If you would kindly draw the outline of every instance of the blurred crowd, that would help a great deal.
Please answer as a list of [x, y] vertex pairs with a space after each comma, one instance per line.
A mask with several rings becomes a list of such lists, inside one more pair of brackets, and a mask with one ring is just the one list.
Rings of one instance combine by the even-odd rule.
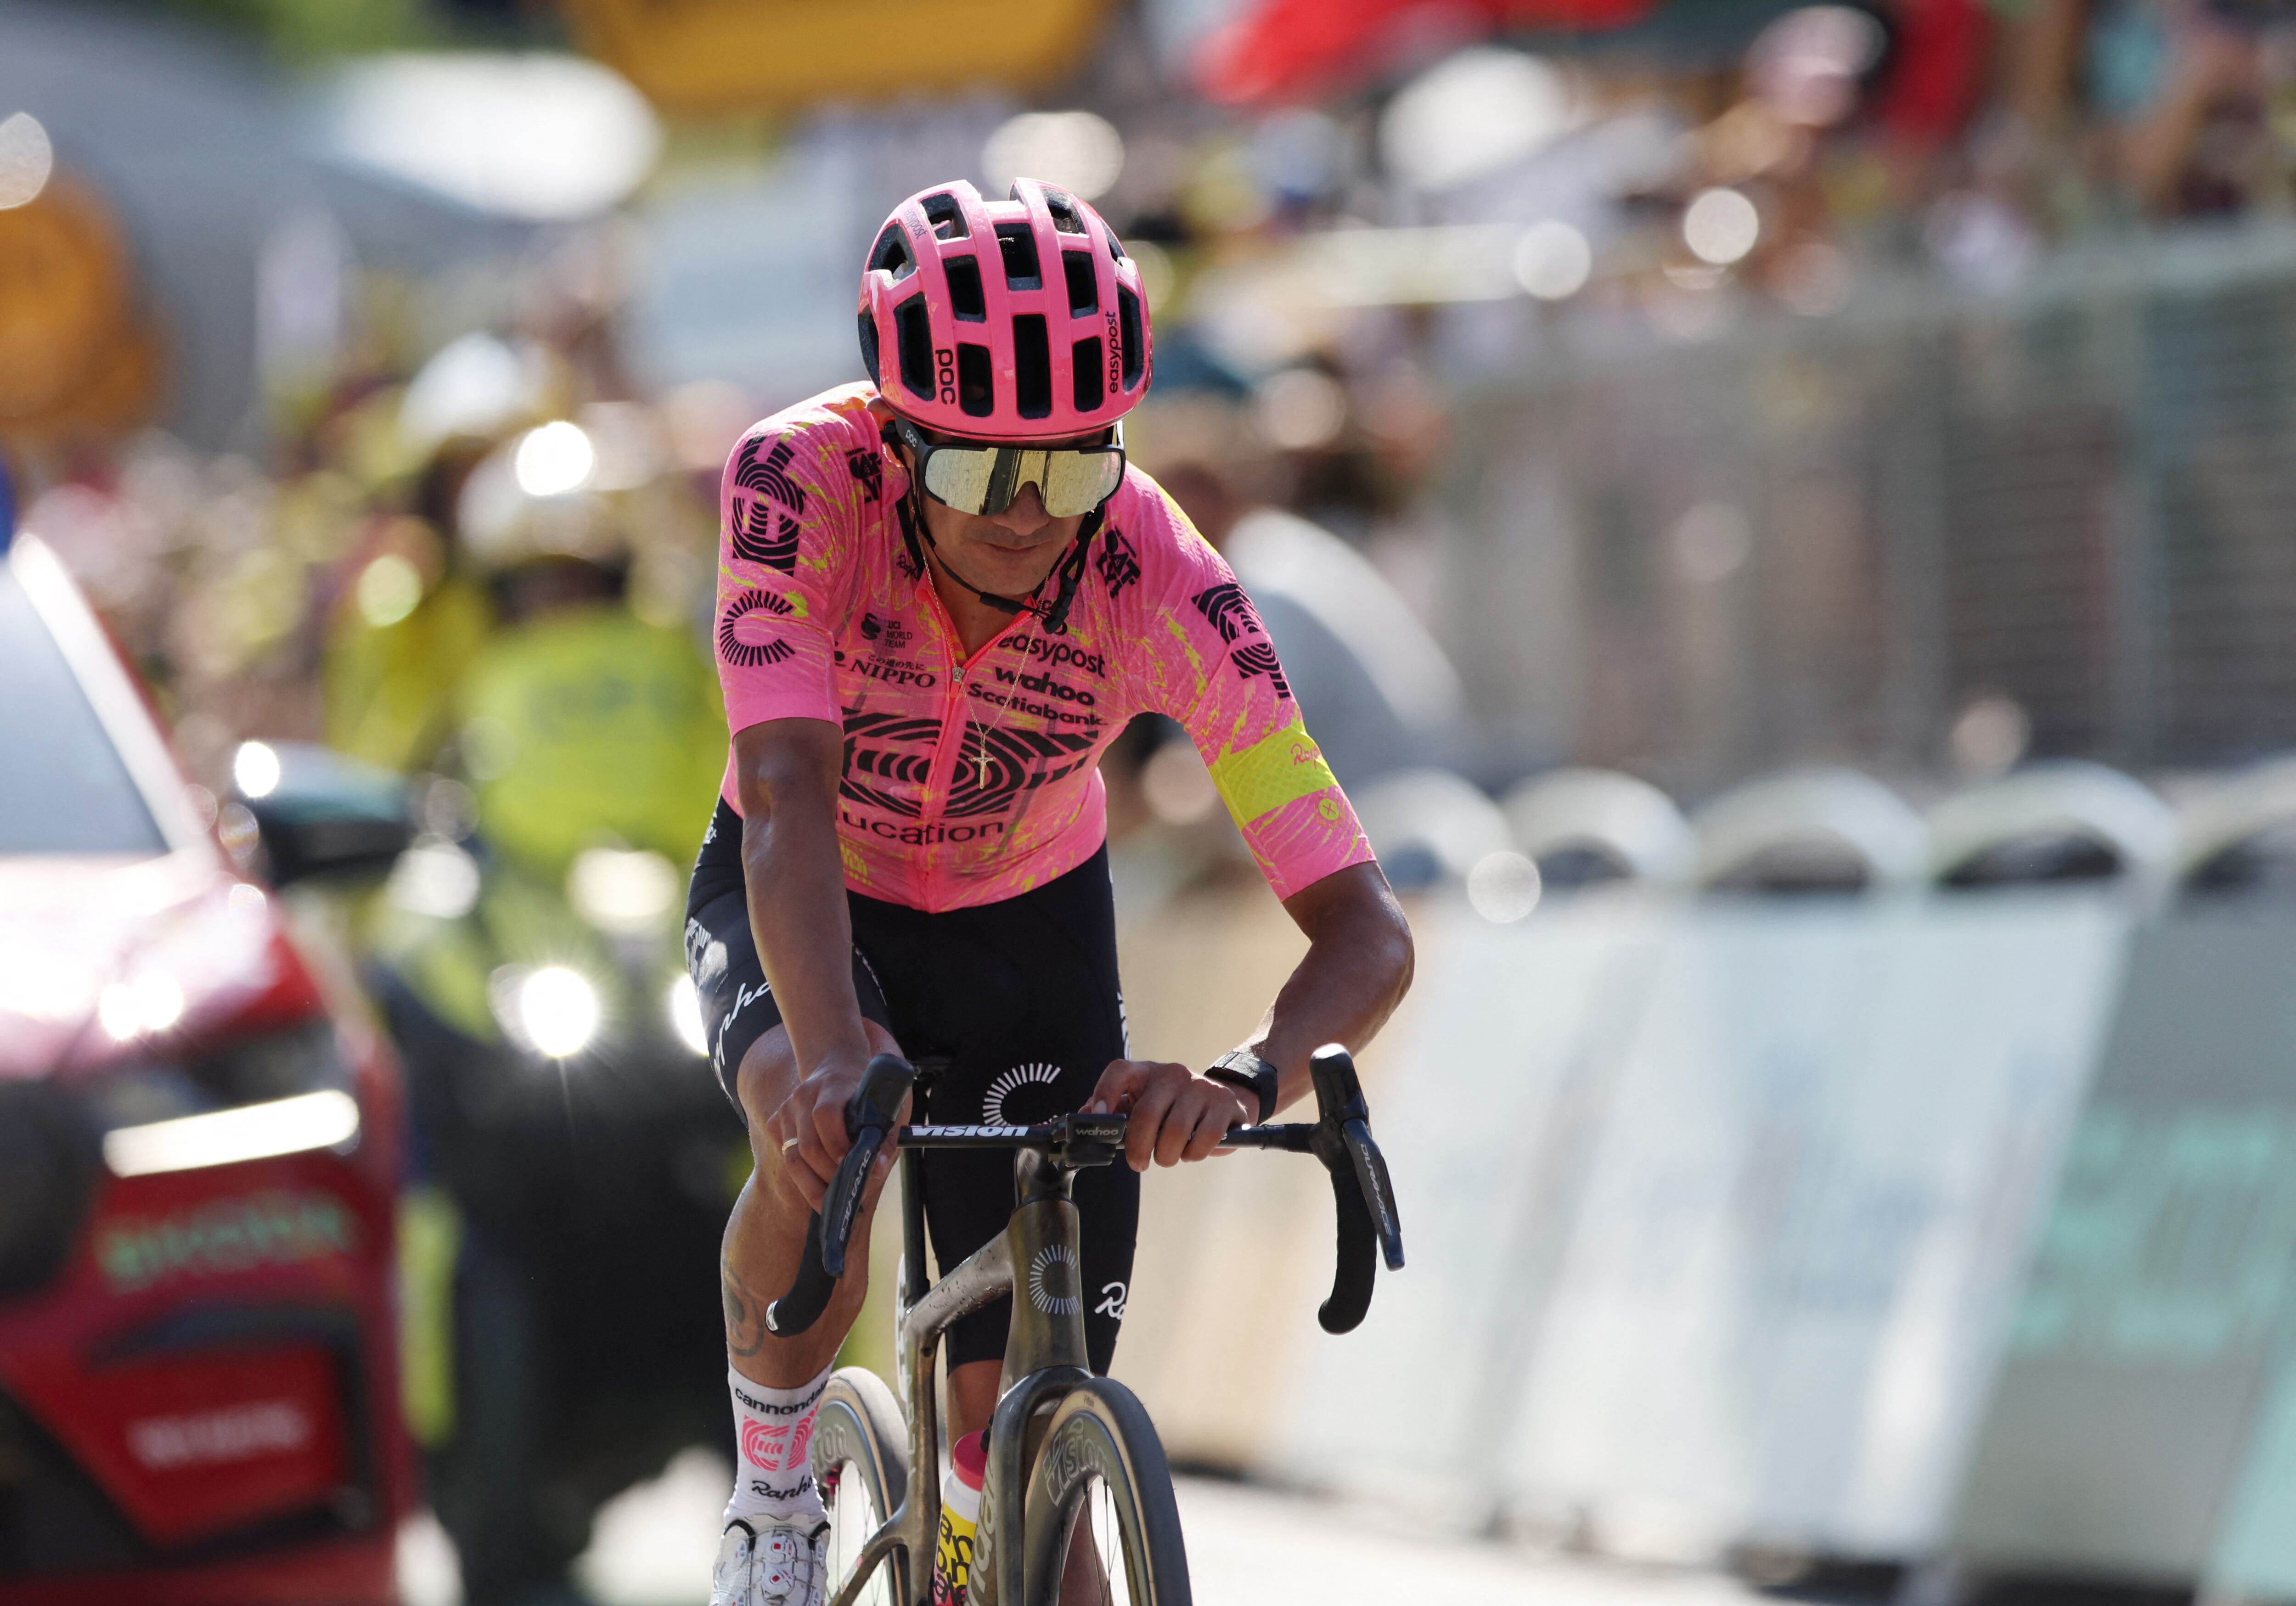
[[[2081, 588], [2146, 567], [2115, 516], [2136, 504], [2100, 386], [1983, 415], [1907, 470], [1882, 447], [1898, 422], [1799, 332], [1928, 299], [1985, 313], [2064, 261], [2205, 228], [2273, 243], [2296, 194], [2296, 0], [1137, 0], [1107, 5], [1067, 65], [1038, 84], [840, 99], [809, 88], [767, 111], [681, 106], [570, 20], [611, 6], [380, 0], [373, 12], [488, 14], [487, 33], [373, 37], [419, 53], [298, 64], [304, 113], [250, 46], [217, 72], [205, 39], [139, 58], [103, 28], [166, 12], [331, 14], [334, 0], [121, 0], [120, 7], [0, 13], [0, 441], [31, 529], [63, 558], [140, 668], [228, 844], [250, 798], [242, 742], [312, 742], [414, 781], [414, 840], [358, 916], [363, 974], [406, 1061], [414, 1129], [406, 1276], [435, 1332], [409, 1331], [409, 1413], [474, 1602], [557, 1586], [601, 1500], [721, 1422], [716, 1313], [674, 1291], [704, 1282], [749, 1151], [709, 1076], [679, 896], [726, 760], [712, 639], [719, 472], [752, 420], [860, 373], [849, 299], [862, 250], [899, 197], [956, 176], [995, 193], [1023, 172], [1094, 201], [1137, 259], [1156, 320], [1156, 381], [1125, 442], [1227, 559], [1260, 609], [1302, 711], [1398, 887], [1456, 881], [1488, 921], [1521, 920], [1540, 897], [1540, 810], [1591, 784], [1620, 819], [1678, 818], [1649, 780], [1691, 796], [1812, 755], [2000, 772], [2025, 754], [2079, 749], [2019, 701], [2029, 684], [2138, 684], [2095, 621], [2141, 616]], [[2186, 339], [2130, 365], [2171, 373], [2207, 510], [2228, 505], [2225, 590], [2267, 595], [2281, 573], [2284, 387]], [[1135, 918], [1181, 889], [1259, 880], [1179, 728], [1144, 717], [1104, 765], [1120, 907]], [[578, 1114], [643, 1134], [619, 1173], [572, 1148]], [[1675, 350], [1614, 398], [1537, 382]], [[550, 1352], [556, 1394], [494, 1386], [486, 1364]], [[2261, 703], [2285, 709], [2284, 631], [2265, 617]], [[1890, 701], [1875, 664], [1923, 682], [1889, 724], [1832, 716]], [[1771, 373], [1699, 362], [1726, 336], [1781, 358]], [[499, 1468], [513, 1454], [556, 1470], [524, 1504]], [[2280, 727], [2234, 710], [2210, 762]], [[2184, 537], [2218, 563], [2210, 520], [2158, 498]], [[574, 1094], [531, 1066], [590, 1054]], [[2225, 347], [2273, 347], [2238, 305]], [[1933, 550], [1900, 538], [1893, 515], [1953, 537]], [[2215, 363], [2222, 418], [2191, 400]], [[1592, 761], [1625, 777], [1537, 776]], [[1947, 496], [1950, 458], [1983, 494]], [[601, 1219], [569, 1232], [570, 1197]]]
[[[679, 183], [724, 169], [726, 145], [834, 175], [860, 149], [867, 181], [1042, 169], [1095, 196], [1140, 255], [1159, 318], [1158, 389], [1132, 430], [1132, 449], [1273, 601], [1324, 739], [1349, 779], [1438, 761], [1498, 783], [1530, 761], [1479, 746], [1442, 647], [1445, 498], [1455, 413], [1473, 381], [1573, 328], [1693, 340], [1752, 315], [1836, 314], [1871, 280], [1913, 272], [1977, 293], [2012, 288], [2054, 246], [2172, 219], [2288, 210], [2296, 145], [2296, 12], [2258, 0], [1884, 0], [1694, 15], [1678, 4], [1566, 37], [1536, 25], [1486, 37], [1365, 33], [1348, 59], [1283, 74], [1263, 61], [1276, 6], [1233, 8], [1223, 29], [1181, 29], [1154, 4], [1119, 12], [1062, 96], [1090, 111], [1015, 113], [1008, 101], [674, 132], [654, 184], [603, 219], [536, 228], [486, 265], [501, 282], [456, 328], [419, 274], [353, 261], [340, 326], [320, 365], [266, 366], [260, 424], [240, 452], [198, 452], [150, 422], [165, 386], [147, 386], [140, 428], [0, 394], [0, 434], [29, 477], [31, 521], [78, 571], [157, 688], [193, 768], [217, 785], [233, 744], [249, 735], [317, 739], [392, 769], [472, 771], [456, 689], [491, 631], [581, 594], [707, 644], [717, 469], [748, 420], [844, 373], [834, 362], [712, 376], [630, 353], [641, 342]], [[1210, 796], [1175, 759], [1152, 785], [1155, 732], [1129, 743], [1143, 785], [1120, 777], [1118, 818], [1200, 819]], [[44, 197], [0, 210], [0, 235], [89, 204], [62, 170]]]
[[474, 651], [496, 624], [529, 615], [573, 587], [626, 596], [638, 617], [660, 626], [707, 618], [715, 478], [726, 440], [746, 421], [742, 406], [705, 388], [647, 404], [632, 400], [579, 298], [553, 294], [547, 264], [531, 270], [521, 317], [500, 333], [472, 332], [409, 363], [379, 337], [357, 341], [338, 371], [275, 403], [280, 429], [267, 455], [202, 455], [152, 427], [99, 447], [71, 447], [50, 459], [52, 482], [30, 500], [26, 519], [73, 567], [160, 695], [194, 771], [216, 778], [236, 742], [252, 733], [324, 742], [375, 764], [407, 770], [437, 764], [455, 733], [447, 700]]

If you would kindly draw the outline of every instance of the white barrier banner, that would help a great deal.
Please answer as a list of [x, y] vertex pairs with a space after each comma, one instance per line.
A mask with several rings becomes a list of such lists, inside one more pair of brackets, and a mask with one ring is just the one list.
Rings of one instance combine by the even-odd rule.
[[1966, 1479], [1954, 1535], [1956, 1551], [1974, 1569], [2203, 1579], [2209, 1596], [2249, 1600], [2296, 1598], [2296, 1409], [2290, 1363], [2296, 1355], [2296, 1083], [2288, 1073], [2296, 1038], [2296, 927], [2281, 909], [2196, 900], [2143, 930], [2133, 946], [2106, 1055], [2081, 1117], [2015, 1312], [2006, 1357]]
[[[1519, 924], [1494, 926], [1455, 902], [1420, 916], [1422, 951], [1444, 956], [1438, 973], [1422, 973], [1414, 1016], [1421, 1028], [1408, 1043], [1390, 1045], [1393, 1063], [1374, 1102], [1373, 1121], [1396, 1183], [1409, 1264], [1398, 1276], [1384, 1274], [1364, 1326], [1341, 1340], [1302, 1332], [1286, 1349], [1294, 1358], [1288, 1396], [1275, 1419], [1271, 1461], [1287, 1477], [1383, 1493], [1404, 1473], [1423, 1491], [1489, 1501], [1491, 1387], [1513, 1376], [1507, 1361], [1537, 1311], [1568, 1218], [1579, 1153], [1599, 1123], [1620, 1046], [1643, 1004], [1662, 931], [1682, 905], [1620, 892], [1562, 900]], [[1369, 1454], [1364, 1431], [1367, 1416], [1390, 1425]]]
[[1775, 1538], [1848, 1553], [1909, 1554], [1934, 1538], [1995, 1355], [2021, 1258], [2109, 1012], [2128, 922], [2117, 905], [2080, 895], [2002, 893], [1892, 904], [1702, 902], [1661, 946], [1647, 1004], [1633, 1021], [1543, 1325], [1516, 1336], [1521, 1406], [1505, 1424], [1497, 1468], [1516, 1504], [1590, 1528], [1597, 1543], [1628, 1553], [1693, 1552], [1739, 1538]]

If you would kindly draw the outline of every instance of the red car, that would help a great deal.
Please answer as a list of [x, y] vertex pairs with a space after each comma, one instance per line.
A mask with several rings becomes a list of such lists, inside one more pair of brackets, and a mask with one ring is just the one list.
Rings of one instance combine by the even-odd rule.
[[[396, 1602], [393, 1537], [411, 1497], [412, 1460], [400, 1423], [395, 1334], [393, 1203], [399, 1116], [396, 1067], [369, 1021], [292, 938], [278, 897], [236, 872], [127, 666], [49, 549], [0, 525], [0, 1603], [166, 1602], [174, 1606], [389, 1606]], [[263, 822], [274, 862], [308, 870], [377, 845], [403, 824], [327, 819], [324, 809]], [[257, 772], [250, 794], [280, 789], [272, 749], [250, 749]]]

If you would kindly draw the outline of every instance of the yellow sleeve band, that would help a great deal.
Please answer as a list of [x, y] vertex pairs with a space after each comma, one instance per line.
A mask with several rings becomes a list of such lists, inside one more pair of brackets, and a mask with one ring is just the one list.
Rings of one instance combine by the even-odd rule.
[[1240, 828], [1292, 801], [1336, 786], [1336, 779], [1300, 717], [1250, 746], [1224, 755], [1210, 766], [1210, 777]]

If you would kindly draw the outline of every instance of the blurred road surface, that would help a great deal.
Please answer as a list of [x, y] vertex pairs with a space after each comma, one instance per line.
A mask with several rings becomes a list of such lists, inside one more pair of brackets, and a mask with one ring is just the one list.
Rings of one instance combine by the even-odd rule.
[[1285, 1606], [1361, 1602], [1366, 1606], [1402, 1606], [1403, 1602], [1454, 1602], [1488, 1606], [1741, 1606], [1765, 1599], [1730, 1578], [1705, 1573], [1634, 1569], [1535, 1553], [1509, 1546], [1419, 1532], [1405, 1522], [1385, 1522], [1376, 1511], [1231, 1484], [1187, 1479], [1178, 1487], [1193, 1594], [1199, 1606]]
[[[1731, 1579], [1697, 1572], [1641, 1569], [1545, 1556], [1492, 1544], [1425, 1535], [1373, 1511], [1216, 1481], [1184, 1479], [1178, 1490], [1198, 1606], [1331, 1606], [1336, 1602], [1472, 1602], [1489, 1606], [1749, 1606], [1760, 1597]], [[657, 1481], [629, 1492], [602, 1512], [592, 1548], [580, 1563], [583, 1581], [603, 1606], [703, 1606], [728, 1475], [725, 1464], [705, 1452], [683, 1454]], [[452, 1606], [457, 1598], [450, 1549], [433, 1526], [412, 1525], [401, 1549], [408, 1606]]]

